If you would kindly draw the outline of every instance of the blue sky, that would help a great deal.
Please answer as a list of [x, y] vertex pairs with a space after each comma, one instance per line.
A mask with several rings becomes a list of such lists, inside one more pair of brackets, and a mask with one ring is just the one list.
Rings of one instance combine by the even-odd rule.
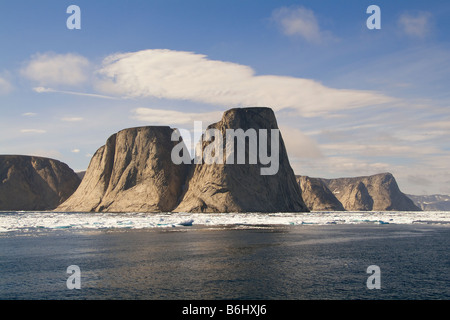
[[[110, 135], [124, 128], [145, 125], [169, 125], [192, 130], [193, 120], [202, 120], [205, 126], [220, 119], [221, 113], [229, 108], [243, 106], [265, 106], [274, 108], [295, 174], [329, 178], [372, 174], [389, 171], [393, 173], [404, 192], [416, 194], [450, 193], [450, 98], [449, 94], [450, 80], [450, 4], [444, 1], [339, 1], [325, 0], [305, 1], [235, 0], [27, 1], [0, 1], [0, 154], [33, 154], [59, 159], [75, 170], [86, 170], [92, 155]], [[81, 8], [81, 30], [68, 30], [66, 8], [73, 3]], [[366, 8], [373, 3], [381, 8], [381, 30], [368, 30]]]

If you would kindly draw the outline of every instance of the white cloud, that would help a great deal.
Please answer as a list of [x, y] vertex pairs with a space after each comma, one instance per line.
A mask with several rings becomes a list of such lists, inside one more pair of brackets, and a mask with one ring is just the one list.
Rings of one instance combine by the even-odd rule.
[[70, 151], [73, 153], [79, 153], [80, 151], [80, 149], [74, 149]]
[[89, 75], [88, 71], [90, 63], [86, 58], [76, 54], [62, 54], [46, 53], [44, 54], [38, 54], [34, 55], [21, 72], [25, 77], [42, 85], [79, 85], [84, 83], [89, 79]]
[[37, 113], [29, 112], [25, 113], [23, 113], [22, 116], [27, 117], [33, 117], [37, 116]]
[[34, 87], [33, 90], [34, 91], [38, 93], [54, 92], [57, 90], [50, 89], [52, 88], [38, 87]]
[[393, 102], [393, 98], [371, 91], [336, 89], [327, 87], [314, 80], [282, 76], [266, 75], [257, 76], [252, 68], [239, 64], [208, 59], [205, 55], [187, 52], [158, 49], [111, 55], [104, 60], [103, 65], [98, 74], [103, 77], [97, 84], [97, 88], [109, 94], [121, 95], [132, 98], [137, 97], [151, 97], [182, 100], [188, 100], [231, 107], [245, 106], [249, 107], [264, 106], [278, 110], [289, 108], [296, 110], [303, 116], [310, 116], [327, 115], [331, 112]]
[[432, 15], [428, 12], [419, 12], [418, 14], [414, 15], [407, 13], [402, 14], [399, 18], [398, 22], [403, 32], [408, 35], [414, 37], [423, 38], [429, 34], [431, 30], [431, 21]]
[[292, 8], [283, 7], [275, 10], [272, 14], [272, 19], [280, 26], [281, 30], [285, 35], [292, 36], [299, 36], [312, 43], [320, 43], [326, 40], [332, 39], [330, 32], [322, 31], [320, 27], [317, 19], [313, 11], [302, 7], [290, 7]]
[[12, 85], [7, 79], [0, 77], [0, 95], [5, 95], [9, 93], [13, 90], [13, 86]]
[[34, 91], [38, 93], [58, 93], [74, 95], [80, 96], [84, 96], [97, 98], [110, 99], [117, 99], [117, 97], [114, 97], [97, 94], [88, 93], [78, 92], [63, 90], [59, 90], [51, 88], [41, 87], [34, 87], [33, 90]]
[[46, 133], [46, 130], [38, 129], [21, 129], [20, 132], [23, 133], [28, 133], [41, 134]]

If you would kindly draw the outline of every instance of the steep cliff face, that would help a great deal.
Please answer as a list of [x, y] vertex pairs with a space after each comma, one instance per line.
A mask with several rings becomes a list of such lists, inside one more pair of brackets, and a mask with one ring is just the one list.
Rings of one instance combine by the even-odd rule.
[[[227, 153], [219, 154], [218, 158], [222, 159], [222, 163], [198, 163], [192, 166], [187, 182], [186, 189], [181, 202], [175, 210], [177, 212], [299, 212], [308, 210], [302, 199], [301, 193], [288, 159], [283, 140], [280, 133], [278, 140], [272, 140], [272, 129], [279, 129], [273, 111], [268, 108], [239, 108], [229, 110], [224, 113], [221, 121], [209, 126], [207, 131], [217, 129], [224, 146], [233, 142], [231, 138], [227, 140], [227, 129], [237, 130], [242, 129], [244, 133], [253, 130], [258, 134], [261, 129], [268, 131], [267, 140], [258, 140], [256, 149], [252, 149], [249, 142], [245, 143], [245, 164], [238, 164], [238, 139], [234, 140], [235, 146], [235, 152], [234, 165], [227, 160]], [[267, 141], [267, 150], [276, 153], [277, 158], [269, 166], [277, 166], [276, 174], [262, 174], [262, 170], [269, 168], [266, 161], [261, 161], [261, 154], [258, 150]], [[204, 139], [200, 149], [204, 151], [211, 147], [213, 141], [217, 141], [216, 139]], [[258, 159], [252, 165], [249, 159]], [[272, 149], [278, 141], [278, 149]]]
[[345, 210], [343, 206], [335, 196], [328, 188], [321, 178], [314, 178], [306, 176], [297, 176], [297, 181], [301, 189], [303, 199], [308, 208], [312, 211], [343, 211]]
[[107, 140], [106, 144], [97, 150], [93, 157], [82, 181], [78, 189], [69, 199], [55, 210], [60, 211], [133, 212], [169, 212], [177, 205], [185, 179], [186, 173], [189, 166], [184, 164], [176, 165], [171, 160], [171, 150], [178, 142], [171, 141], [173, 129], [166, 127], [152, 127], [128, 128], [115, 134]]
[[342, 204], [345, 210], [352, 211], [416, 211], [420, 211], [420, 208], [415, 205], [411, 199], [401, 192], [392, 174], [388, 173], [383, 173], [375, 175], [363, 177], [330, 179], [322, 179], [326, 184], [330, 190]]
[[0, 158], [0, 210], [24, 211], [37, 210], [51, 210], [55, 208], [69, 197], [77, 188], [80, 183], [80, 180], [73, 170], [63, 163], [59, 161], [42, 157], [15, 155], [2, 155]]

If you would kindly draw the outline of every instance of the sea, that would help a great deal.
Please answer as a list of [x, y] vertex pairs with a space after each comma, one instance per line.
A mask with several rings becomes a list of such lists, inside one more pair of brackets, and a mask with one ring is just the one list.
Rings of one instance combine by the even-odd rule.
[[158, 214], [120, 213], [0, 212], [0, 300], [234, 300], [448, 300], [450, 296], [450, 212], [339, 212], [215, 214], [164, 213]]

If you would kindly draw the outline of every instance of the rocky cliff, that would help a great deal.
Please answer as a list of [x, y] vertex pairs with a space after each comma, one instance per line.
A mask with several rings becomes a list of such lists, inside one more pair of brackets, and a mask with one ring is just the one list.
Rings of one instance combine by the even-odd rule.
[[68, 198], [77, 188], [80, 183], [80, 180], [73, 170], [69, 168], [66, 164], [56, 160], [41, 157], [16, 155], [2, 155], [0, 158], [0, 210], [9, 211], [52, 210]]
[[105, 145], [98, 149], [94, 155], [79, 187], [71, 197], [55, 210], [60, 211], [133, 212], [169, 212], [177, 206], [189, 164], [175, 165], [171, 159], [172, 148], [179, 142], [171, 141], [171, 137], [174, 129], [167, 127], [148, 126], [122, 130], [108, 139]]
[[415, 205], [411, 199], [401, 192], [392, 174], [388, 173], [383, 173], [370, 176], [349, 178], [327, 179], [322, 179], [329, 189], [342, 204], [345, 210], [352, 211], [420, 211], [421, 209]]
[[[245, 143], [245, 164], [238, 164], [238, 158], [234, 159], [234, 164], [230, 164], [225, 151], [217, 157], [223, 159], [222, 163], [198, 163], [192, 166], [181, 202], [174, 211], [179, 212], [292, 212], [309, 211], [302, 199], [302, 195], [289, 162], [284, 143], [280, 133], [278, 140], [272, 140], [272, 136], [267, 138], [267, 150], [271, 151], [276, 141], [280, 147], [276, 151], [278, 169], [276, 174], [262, 174], [262, 169], [267, 168], [266, 161], [261, 161], [261, 153], [257, 152], [262, 145], [259, 139], [256, 146], [249, 147], [250, 143]], [[273, 111], [268, 108], [237, 108], [226, 111], [220, 121], [209, 126], [207, 131], [216, 129], [224, 145], [232, 143], [231, 139], [227, 139], [227, 129], [234, 130], [241, 129], [245, 132], [252, 129], [259, 133], [261, 128], [272, 134], [272, 129], [279, 129]], [[216, 139], [202, 139], [201, 149], [203, 153]], [[258, 160], [251, 164], [250, 160], [253, 156]], [[239, 149], [235, 150], [235, 156], [238, 156]], [[238, 140], [232, 140], [236, 142], [235, 149], [238, 144]], [[257, 150], [251, 149], [257, 146]]]
[[325, 182], [319, 178], [314, 178], [306, 176], [297, 176], [297, 181], [301, 189], [303, 199], [308, 208], [312, 211], [343, 211], [345, 210], [343, 206], [335, 196], [329, 189]]
[[409, 198], [413, 200], [415, 204], [425, 211], [450, 211], [450, 195], [444, 195], [436, 194], [434, 195], [408, 195]]

